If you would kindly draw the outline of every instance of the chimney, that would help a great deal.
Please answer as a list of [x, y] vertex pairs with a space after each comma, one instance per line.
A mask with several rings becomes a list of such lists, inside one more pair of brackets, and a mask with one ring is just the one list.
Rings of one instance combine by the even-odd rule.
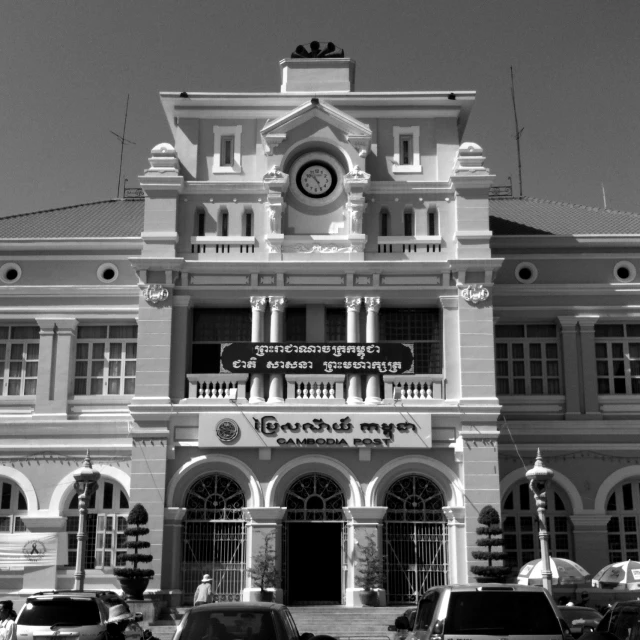
[[323, 43], [315, 41], [307, 45], [299, 45], [290, 58], [286, 58], [280, 61], [281, 79], [281, 93], [297, 92], [320, 93], [346, 93], [354, 91], [355, 71], [355, 61], [344, 57], [344, 51], [331, 43]]

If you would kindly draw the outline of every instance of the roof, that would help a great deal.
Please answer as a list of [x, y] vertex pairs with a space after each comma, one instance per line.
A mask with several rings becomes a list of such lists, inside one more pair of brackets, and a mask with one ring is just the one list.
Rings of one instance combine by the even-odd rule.
[[144, 199], [115, 199], [9, 216], [0, 218], [0, 239], [23, 239], [92, 238], [124, 238], [139, 237], [143, 231]]
[[490, 228], [495, 236], [512, 235], [547, 235], [562, 236], [587, 235], [640, 234], [640, 214], [547, 200], [527, 197], [520, 198], [497, 198], [489, 200]]

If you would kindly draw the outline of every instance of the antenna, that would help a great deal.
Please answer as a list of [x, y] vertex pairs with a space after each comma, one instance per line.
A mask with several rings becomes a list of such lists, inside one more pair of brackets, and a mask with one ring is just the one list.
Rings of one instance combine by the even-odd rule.
[[127, 118], [128, 113], [129, 95], [128, 93], [127, 97], [122, 135], [117, 134], [113, 131], [109, 131], [121, 142], [121, 149], [119, 169], [117, 192], [116, 197], [120, 197], [120, 187], [122, 172], [123, 155], [123, 151], [125, 144], [130, 145], [135, 145], [135, 142], [130, 141], [125, 138]]
[[515, 95], [513, 68], [511, 65], [510, 69], [511, 77], [511, 93], [514, 113], [515, 125], [515, 137], [517, 145], [518, 174], [519, 180], [519, 197], [522, 197], [522, 170], [521, 161], [520, 138], [524, 128], [519, 128], [517, 115]]
[[606, 197], [605, 186], [604, 188], [604, 183], [601, 183], [603, 198], [604, 209], [607, 209]]

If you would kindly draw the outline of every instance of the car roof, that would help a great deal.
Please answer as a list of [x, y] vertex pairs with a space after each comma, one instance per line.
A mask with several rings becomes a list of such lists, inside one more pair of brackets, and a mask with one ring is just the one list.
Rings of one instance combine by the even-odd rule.
[[287, 609], [286, 605], [275, 603], [253, 602], [217, 602], [215, 603], [200, 605], [196, 609], [192, 609], [193, 612], [225, 610], [263, 611]]
[[601, 615], [597, 610], [592, 607], [583, 606], [577, 605], [558, 605], [558, 609], [561, 611], [587, 611], [595, 613]]
[[434, 587], [428, 591], [438, 590], [442, 591], [447, 590], [454, 592], [482, 592], [486, 591], [519, 592], [539, 592], [544, 591], [542, 587], [529, 585], [508, 584], [500, 583], [478, 583], [474, 584], [467, 584], [445, 585]]

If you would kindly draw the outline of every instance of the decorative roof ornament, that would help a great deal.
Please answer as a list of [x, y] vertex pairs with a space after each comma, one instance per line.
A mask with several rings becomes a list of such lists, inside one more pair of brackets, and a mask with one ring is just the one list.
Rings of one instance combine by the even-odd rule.
[[295, 50], [291, 55], [291, 58], [343, 58], [345, 57], [343, 49], [335, 46], [335, 44], [331, 42], [324, 42], [312, 41], [311, 43], [303, 45], [298, 45]]

